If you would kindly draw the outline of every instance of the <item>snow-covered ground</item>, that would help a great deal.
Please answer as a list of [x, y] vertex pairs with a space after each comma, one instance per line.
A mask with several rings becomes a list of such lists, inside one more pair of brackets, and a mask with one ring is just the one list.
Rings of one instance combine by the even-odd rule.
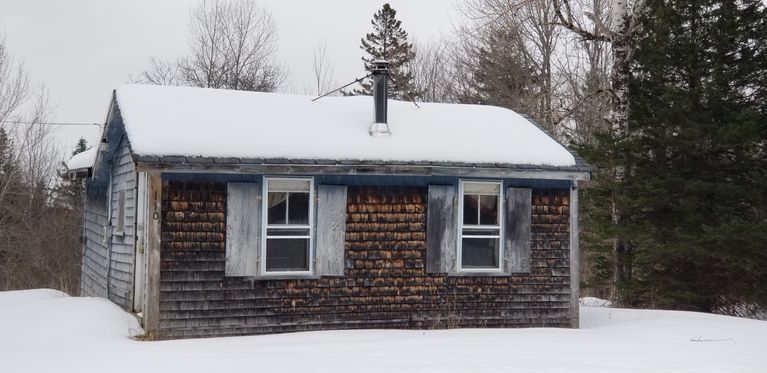
[[143, 342], [130, 339], [141, 330], [135, 319], [109, 302], [96, 298], [74, 298], [53, 290], [0, 292], [0, 372], [140, 372], [144, 373], [163, 372], [355, 372], [718, 372], [767, 372], [767, 322], [706, 314], [668, 311], [634, 310], [581, 306], [581, 330], [557, 329], [507, 329], [415, 331], [370, 330], [313, 332], [262, 336], [152, 342]]

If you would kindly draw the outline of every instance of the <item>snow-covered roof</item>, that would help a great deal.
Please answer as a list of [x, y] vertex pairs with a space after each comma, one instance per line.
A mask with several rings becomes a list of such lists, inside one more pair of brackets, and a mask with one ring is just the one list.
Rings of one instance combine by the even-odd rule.
[[315, 101], [309, 96], [182, 87], [123, 85], [116, 90], [116, 98], [133, 153], [139, 156], [172, 156], [226, 158], [391, 162], [454, 162], [484, 164], [507, 164], [563, 167], [576, 166], [576, 160], [570, 152], [524, 117], [508, 109], [489, 106], [454, 104], [418, 103], [390, 100], [388, 104], [388, 120], [392, 135], [387, 138], [374, 138], [369, 135], [369, 126], [374, 120], [374, 106], [372, 97], [328, 97]]
[[71, 157], [66, 163], [67, 169], [72, 170], [83, 169], [93, 167], [95, 162], [98, 151], [98, 147], [92, 147]]

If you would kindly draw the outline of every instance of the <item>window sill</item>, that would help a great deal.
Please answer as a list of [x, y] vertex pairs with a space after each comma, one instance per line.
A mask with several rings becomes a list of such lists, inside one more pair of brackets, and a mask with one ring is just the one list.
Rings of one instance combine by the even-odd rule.
[[496, 277], [511, 276], [511, 274], [500, 270], [461, 270], [453, 273], [449, 273], [448, 276], [455, 276], [478, 277], [482, 276], [491, 277]]
[[282, 272], [284, 273], [265, 274], [258, 276], [254, 277], [254, 279], [259, 280], [277, 280], [300, 279], [319, 279], [321, 276], [311, 273], [307, 272], [293, 273], [288, 273]]

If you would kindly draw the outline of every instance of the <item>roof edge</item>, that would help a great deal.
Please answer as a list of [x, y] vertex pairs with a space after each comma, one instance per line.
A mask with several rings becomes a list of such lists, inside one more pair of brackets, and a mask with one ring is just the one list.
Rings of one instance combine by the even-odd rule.
[[576, 153], [550, 133], [548, 130], [543, 127], [535, 120], [527, 114], [523, 113], [517, 113], [535, 126], [546, 135], [550, 138], [556, 142], [572, 155], [576, 163], [575, 167], [583, 168], [588, 170], [588, 172], [593, 173], [593, 168], [586, 160]]
[[495, 177], [533, 179], [574, 180], [579, 181], [590, 180], [592, 170], [573, 166], [562, 167], [552, 166], [501, 164], [477, 164], [442, 162], [390, 162], [350, 161], [304, 159], [253, 159], [173, 156], [142, 156], [133, 154], [133, 158], [139, 171], [181, 172], [200, 173], [206, 172], [229, 173], [266, 173], [289, 174], [325, 174], [348, 175], [394, 175], [429, 176]]

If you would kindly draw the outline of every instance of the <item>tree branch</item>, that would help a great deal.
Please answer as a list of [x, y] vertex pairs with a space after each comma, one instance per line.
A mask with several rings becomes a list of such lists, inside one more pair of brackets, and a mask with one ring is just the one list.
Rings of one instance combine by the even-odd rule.
[[[554, 4], [554, 10], [559, 22], [555, 22], [555, 24], [562, 26], [574, 32], [586, 40], [610, 42], [612, 41], [611, 33], [606, 34], [602, 33], [596, 33], [583, 29], [578, 22], [574, 20], [571, 7], [568, 0], [552, 0]], [[566, 16], [562, 11], [562, 5], [564, 5], [566, 12]]]

